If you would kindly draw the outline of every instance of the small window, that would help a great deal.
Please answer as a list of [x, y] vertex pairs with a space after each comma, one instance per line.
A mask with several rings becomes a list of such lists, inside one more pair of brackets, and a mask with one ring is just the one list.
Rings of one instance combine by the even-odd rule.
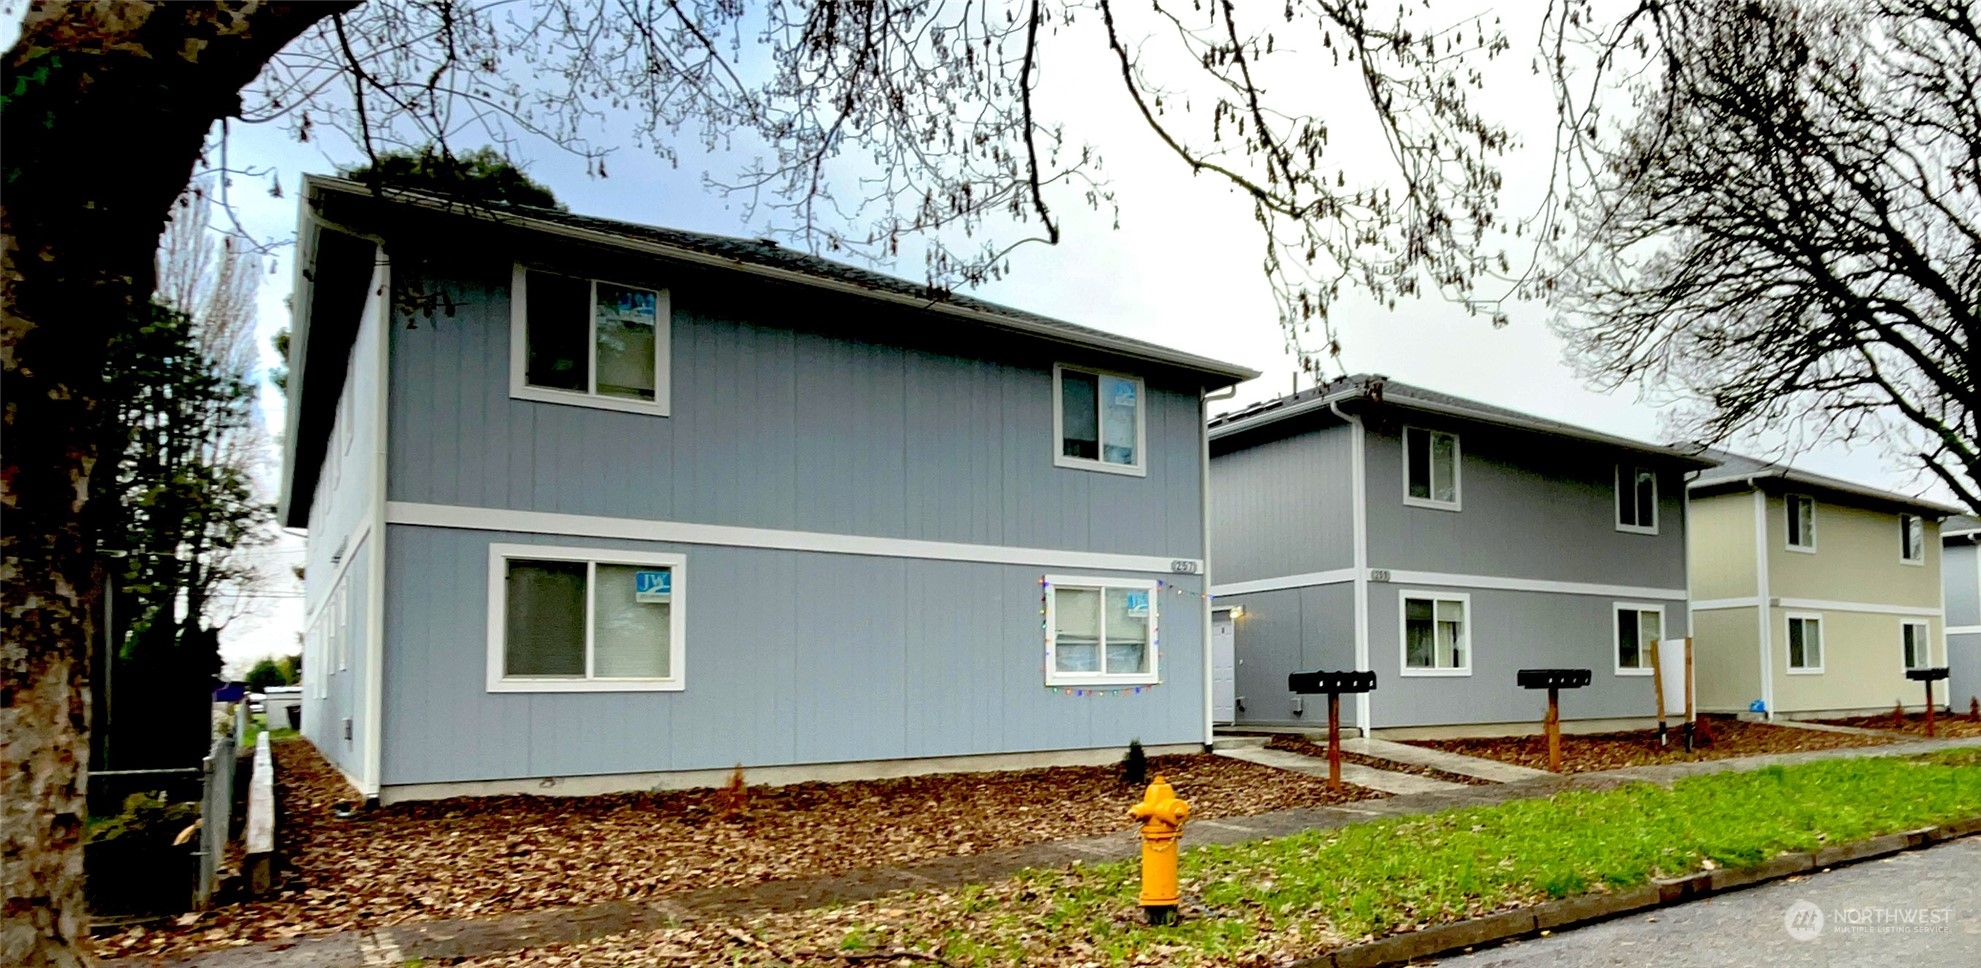
[[1917, 515], [1903, 514], [1900, 518], [1900, 531], [1901, 561], [1910, 564], [1923, 564], [1925, 560], [1925, 540], [1923, 519]]
[[1621, 603], [1615, 606], [1615, 634], [1614, 639], [1617, 675], [1651, 674], [1653, 670], [1653, 643], [1662, 640], [1663, 610], [1662, 606]]
[[1407, 675], [1470, 675], [1469, 625], [1469, 596], [1404, 592], [1402, 596], [1403, 663], [1402, 674]]
[[512, 297], [512, 395], [521, 398], [665, 415], [667, 411], [670, 316], [668, 291], [519, 268], [515, 268]]
[[348, 670], [350, 626], [350, 615], [347, 591], [348, 583], [340, 583], [333, 600], [334, 616], [334, 633], [336, 637], [335, 655], [337, 668], [340, 672]]
[[1787, 523], [1787, 547], [1791, 550], [1813, 552], [1816, 548], [1815, 513], [1815, 502], [1811, 498], [1800, 495], [1788, 495], [1785, 499]]
[[1144, 386], [1140, 379], [1128, 376], [1056, 366], [1055, 422], [1059, 441], [1054, 463], [1059, 466], [1141, 475], [1144, 471]]
[[1047, 685], [1149, 684], [1157, 682], [1157, 585], [1149, 581], [1048, 576], [1045, 581]]
[[1929, 668], [1931, 664], [1931, 652], [1929, 640], [1929, 625], [1925, 622], [1906, 621], [1901, 624], [1901, 640], [1904, 669], [1908, 671]]
[[679, 690], [682, 686], [684, 619], [680, 595], [683, 558], [677, 555], [640, 555], [500, 544], [491, 548], [490, 691], [570, 691]]
[[1406, 490], [1405, 503], [1411, 505], [1456, 510], [1460, 508], [1459, 445], [1456, 434], [1406, 427], [1404, 431], [1405, 471]]
[[1655, 472], [1650, 468], [1619, 466], [1616, 470], [1616, 487], [1617, 531], [1648, 534], [1658, 534], [1657, 481]]
[[1789, 616], [1788, 621], [1788, 668], [1791, 673], [1819, 673], [1823, 671], [1823, 648], [1820, 618], [1812, 616]]

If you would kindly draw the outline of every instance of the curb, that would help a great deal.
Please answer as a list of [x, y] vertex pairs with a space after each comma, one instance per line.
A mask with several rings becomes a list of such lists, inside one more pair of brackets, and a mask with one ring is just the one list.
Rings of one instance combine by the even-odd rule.
[[1981, 815], [1944, 824], [1836, 845], [1811, 853], [1784, 853], [1752, 867], [1716, 869], [1668, 879], [1653, 879], [1649, 884], [1610, 893], [1580, 895], [1365, 942], [1289, 963], [1283, 968], [1390, 968], [1425, 959], [1537, 936], [1542, 932], [1580, 926], [1628, 914], [1683, 903], [1804, 874], [1907, 852], [1981, 833]]

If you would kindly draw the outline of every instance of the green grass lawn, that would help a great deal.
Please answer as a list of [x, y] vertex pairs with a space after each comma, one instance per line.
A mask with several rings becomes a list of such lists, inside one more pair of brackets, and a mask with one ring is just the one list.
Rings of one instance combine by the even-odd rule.
[[1747, 867], [1779, 855], [1981, 815], [1981, 750], [1968, 749], [1915, 758], [1848, 759], [1688, 778], [1668, 788], [1645, 784], [1360, 824], [1274, 840], [1194, 850], [1183, 857], [1184, 892], [1202, 905], [1176, 927], [1148, 928], [1136, 918], [1137, 865], [1120, 863], [1028, 872], [1008, 884], [973, 888], [921, 904], [899, 901], [841, 922], [844, 941], [859, 945], [876, 934], [973, 966], [1063, 961], [1070, 952], [1086, 952], [1098, 963], [1229, 964], [1302, 955], [1395, 932], [1587, 892], [1622, 888], [1714, 867]]

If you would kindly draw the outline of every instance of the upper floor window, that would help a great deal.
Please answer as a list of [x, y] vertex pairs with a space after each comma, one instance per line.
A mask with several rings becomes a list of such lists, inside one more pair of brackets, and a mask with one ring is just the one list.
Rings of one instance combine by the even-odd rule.
[[1804, 495], [1789, 495], [1785, 498], [1787, 546], [1789, 550], [1812, 552], [1816, 551], [1816, 509], [1814, 500]]
[[1460, 509], [1460, 452], [1457, 434], [1412, 427], [1404, 427], [1405, 503], [1411, 505], [1456, 510]]
[[680, 690], [683, 686], [684, 627], [680, 555], [500, 544], [491, 546], [489, 601], [489, 663], [487, 689], [492, 692]]
[[1655, 472], [1649, 468], [1620, 466], [1616, 470], [1616, 486], [1617, 530], [1636, 533], [1658, 534], [1658, 509], [1657, 480]]
[[1900, 517], [1900, 531], [1901, 561], [1910, 564], [1923, 564], [1925, 560], [1925, 540], [1923, 520], [1920, 516], [1903, 513]]
[[668, 291], [556, 274], [517, 266], [512, 281], [512, 397], [661, 415], [668, 413], [670, 313]]
[[1151, 684], [1157, 682], [1157, 583], [1146, 580], [1046, 576], [1045, 585], [1047, 685]]
[[1145, 474], [1144, 450], [1145, 445], [1144, 386], [1139, 378], [1099, 371], [1055, 366], [1055, 424], [1058, 441], [1055, 465], [1139, 475]]
[[1929, 623], [1921, 621], [1904, 621], [1901, 626], [1904, 669], [1908, 671], [1928, 668], [1931, 664], [1929, 637]]

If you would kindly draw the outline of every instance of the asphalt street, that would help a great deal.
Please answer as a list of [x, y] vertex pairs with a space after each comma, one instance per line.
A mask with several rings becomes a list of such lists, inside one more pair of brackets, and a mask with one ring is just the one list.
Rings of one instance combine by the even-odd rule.
[[1907, 968], [1974, 968], [1981, 965], [1981, 837], [1970, 837], [1931, 848], [1768, 884], [1760, 887], [1436, 961], [1443, 968], [1598, 968], [1649, 966], [1656, 968], [1721, 968], [1725, 966], [1794, 966], [1798, 968], [1900, 966]]

